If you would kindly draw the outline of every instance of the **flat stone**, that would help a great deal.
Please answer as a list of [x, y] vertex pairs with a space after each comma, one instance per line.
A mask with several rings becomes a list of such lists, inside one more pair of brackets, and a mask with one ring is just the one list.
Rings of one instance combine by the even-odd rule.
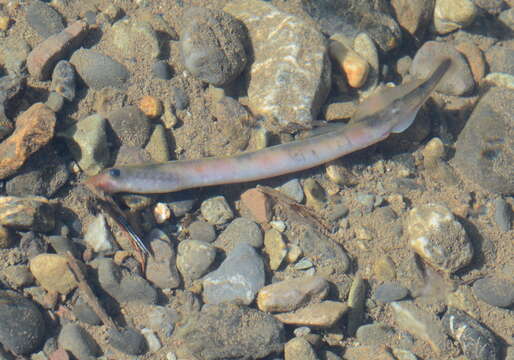
[[15, 131], [6, 139], [0, 143], [0, 180], [13, 175], [26, 161], [28, 157], [48, 143], [53, 136], [56, 122], [56, 118], [54, 112], [44, 104], [40, 103], [36, 103], [24, 112], [17, 118]]
[[250, 83], [248, 89], [249, 105], [253, 112], [269, 117], [270, 125], [284, 131], [289, 129], [310, 127], [312, 120], [317, 114], [330, 89], [330, 64], [323, 35], [314, 27], [300, 18], [283, 12], [267, 2], [256, 0], [238, 0], [227, 4], [224, 10], [243, 22], [248, 30], [253, 53], [255, 57], [250, 69]]
[[292, 325], [325, 328], [329, 328], [336, 324], [339, 319], [348, 311], [348, 305], [342, 302], [330, 301], [324, 301], [316, 304], [311, 304], [294, 312], [290, 313], [275, 314], [274, 316], [283, 323]]
[[398, 335], [394, 328], [382, 323], [374, 323], [360, 326], [357, 330], [356, 335], [357, 340], [361, 343], [365, 345], [369, 345], [376, 346], [394, 344], [395, 339]]
[[30, 230], [44, 232], [52, 230], [55, 224], [54, 209], [47, 199], [40, 197], [24, 197], [0, 196], [0, 225], [21, 230]]
[[120, 331], [113, 329], [109, 329], [108, 339], [109, 343], [115, 348], [120, 351], [126, 354], [133, 355], [140, 355], [144, 354], [147, 350], [147, 344], [144, 336], [133, 328], [125, 328]]
[[245, 243], [240, 243], [230, 252], [218, 269], [205, 276], [203, 283], [203, 299], [206, 304], [234, 303], [245, 305], [252, 303], [257, 293], [264, 285], [265, 277], [263, 260], [255, 251], [253, 247]]
[[266, 312], [286, 312], [293, 311], [306, 304], [318, 302], [322, 300], [328, 295], [329, 287], [328, 281], [321, 277], [303, 277], [301, 278], [281, 281], [264, 287], [259, 291], [257, 298], [257, 305], [260, 310]]
[[68, 261], [65, 256], [54, 254], [40, 254], [30, 260], [30, 270], [33, 275], [45, 290], [59, 293], [65, 295], [78, 286], [74, 275], [68, 266]]
[[493, 306], [504, 308], [509, 308], [514, 302], [514, 282], [506, 279], [497, 278], [497, 277], [490, 276], [478, 280], [472, 285], [473, 292], [477, 298]]
[[375, 291], [375, 298], [382, 302], [391, 302], [401, 300], [405, 298], [409, 293], [408, 289], [395, 282], [390, 282], [379, 285]]
[[35, 78], [42, 81], [48, 79], [56, 63], [64, 58], [66, 54], [77, 48], [81, 43], [88, 31], [88, 24], [84, 21], [80, 20], [73, 23], [60, 32], [49, 37], [33, 49], [28, 56], [27, 61], [27, 68], [30, 74]]

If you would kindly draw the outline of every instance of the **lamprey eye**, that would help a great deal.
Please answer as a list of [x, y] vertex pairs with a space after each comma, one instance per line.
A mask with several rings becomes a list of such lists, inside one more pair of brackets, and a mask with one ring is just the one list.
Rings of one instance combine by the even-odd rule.
[[121, 173], [121, 171], [120, 170], [116, 168], [113, 168], [108, 171], [110, 172], [108, 172], [111, 177], [116, 178], [120, 177]]

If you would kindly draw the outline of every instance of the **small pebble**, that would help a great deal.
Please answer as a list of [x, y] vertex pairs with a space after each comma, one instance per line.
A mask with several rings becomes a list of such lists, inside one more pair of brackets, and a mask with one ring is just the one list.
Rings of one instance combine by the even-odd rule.
[[509, 204], [505, 200], [501, 198], [497, 198], [494, 202], [494, 218], [498, 226], [502, 231], [506, 232], [511, 229], [512, 210]]
[[107, 115], [107, 119], [113, 130], [123, 145], [141, 147], [147, 143], [152, 133], [152, 124], [149, 118], [136, 106], [125, 106], [111, 112]]
[[171, 88], [173, 103], [174, 105], [177, 110], [184, 110], [188, 107], [189, 103], [189, 99], [187, 94], [182, 88], [178, 87], [173, 87]]
[[138, 106], [141, 111], [150, 118], [156, 118], [160, 116], [163, 112], [163, 105], [161, 101], [157, 98], [149, 95], [144, 95], [140, 100]]
[[440, 34], [446, 34], [455, 30], [465, 27], [473, 22], [478, 13], [478, 10], [472, 0], [435, 0], [434, 19], [434, 24], [436, 31]]
[[167, 62], [163, 60], [159, 60], [152, 65], [152, 71], [156, 78], [163, 80], [167, 80], [171, 79], [172, 74], [169, 66]]
[[217, 196], [208, 199], [202, 202], [201, 207], [201, 212], [203, 217], [210, 223], [214, 225], [220, 225], [224, 224], [230, 220], [234, 217], [234, 215], [231, 209], [226, 200], [223, 196]]
[[329, 52], [332, 57], [336, 60], [340, 68], [346, 76], [349, 85], [354, 88], [360, 88], [366, 81], [369, 70], [369, 65], [367, 61], [350, 48], [346, 46], [344, 41], [340, 41], [339, 38], [342, 34], [334, 34], [330, 39]]
[[375, 298], [379, 301], [387, 303], [404, 299], [409, 293], [408, 289], [395, 282], [389, 282], [379, 285], [375, 291]]
[[158, 229], [154, 229], [150, 231], [145, 243], [149, 244], [151, 250], [154, 255], [147, 260], [146, 273], [146, 278], [151, 282], [162, 289], [175, 288], [180, 285], [181, 281], [176, 265], [176, 257], [174, 248], [168, 236], [162, 231]]
[[493, 306], [504, 308], [509, 308], [514, 302], [514, 281], [490, 276], [478, 280], [472, 285], [473, 292], [477, 298]]
[[303, 338], [297, 337], [288, 341], [284, 346], [284, 360], [294, 360], [298, 359], [307, 360], [319, 360], [314, 350], [309, 342]]
[[46, 107], [47, 106], [53, 111], [57, 113], [61, 110], [64, 105], [64, 97], [58, 93], [54, 91], [51, 91], [45, 103]]
[[305, 326], [323, 328], [329, 328], [336, 324], [339, 320], [349, 309], [347, 304], [345, 303], [333, 301], [321, 301], [323, 302], [308, 305], [294, 312], [277, 314], [274, 316], [283, 323], [299, 326]]
[[88, 358], [99, 356], [101, 352], [101, 350], [99, 346], [92, 337], [85, 329], [74, 323], [69, 323], [64, 325], [59, 334], [58, 341], [59, 347], [70, 352], [76, 359], [90, 359]]
[[256, 222], [261, 224], [269, 222], [271, 219], [271, 202], [267, 195], [257, 189], [253, 188], [246, 191], [241, 195], [241, 203], [242, 207], [246, 209], [251, 216]]
[[144, 336], [140, 333], [134, 329], [130, 328], [125, 328], [120, 331], [111, 328], [108, 332], [108, 343], [118, 350], [126, 354], [133, 355], [140, 355], [144, 354], [147, 350], [148, 345], [147, 344]]
[[7, 31], [11, 22], [11, 18], [9, 16], [1, 15], [0, 16], [0, 31]]
[[56, 65], [53, 71], [52, 76], [52, 80], [50, 89], [56, 92], [69, 101], [73, 101], [75, 97], [75, 71], [73, 67], [69, 62], [65, 60], [60, 60]]
[[299, 203], [302, 203], [304, 199], [304, 193], [301, 185], [298, 179], [293, 179], [288, 181], [276, 189], [278, 190], [287, 196]]
[[66, 295], [72, 290], [77, 287], [77, 283], [75, 277], [68, 266], [68, 261], [65, 256], [54, 254], [40, 254], [30, 260], [30, 270], [32, 274], [45, 290], [56, 292]]
[[170, 161], [170, 156], [168, 142], [168, 135], [166, 130], [162, 124], [156, 124], [146, 146], [145, 145], [145, 150], [150, 154], [152, 158], [155, 162], [160, 163]]
[[314, 208], [318, 209], [323, 207], [327, 201], [327, 195], [325, 191], [317, 181], [311, 178], [305, 180], [303, 189], [304, 189], [306, 200], [306, 205]]
[[204, 275], [210, 267], [214, 261], [216, 256], [216, 250], [212, 244], [197, 240], [184, 240], [178, 244], [177, 261], [177, 267], [184, 278], [190, 281], [198, 279]]
[[159, 339], [155, 333], [151, 330], [146, 328], [141, 329], [141, 333], [145, 338], [148, 345], [148, 349], [150, 353], [154, 353], [158, 351], [162, 346], [162, 345]]
[[358, 341], [365, 345], [384, 345], [389, 343], [393, 343], [394, 339], [397, 335], [397, 332], [391, 327], [385, 324], [381, 323], [373, 323], [360, 326], [357, 330], [356, 337]]
[[277, 270], [280, 266], [287, 253], [287, 248], [286, 244], [283, 239], [281, 233], [274, 229], [271, 229], [265, 232], [264, 239], [264, 251], [268, 254], [269, 260], [269, 265], [271, 270]]
[[348, 303], [349, 309], [347, 330], [348, 334], [354, 335], [357, 330], [361, 325], [363, 321], [364, 317], [366, 295], [367, 287], [367, 283], [361, 276], [357, 275], [352, 282], [349, 293], [348, 298]]
[[85, 232], [84, 241], [93, 251], [98, 252], [108, 251], [113, 249], [113, 243], [112, 245], [113, 238], [111, 233], [108, 228], [104, 215], [100, 214], [96, 216], [94, 221], [90, 223]]
[[157, 224], [162, 224], [169, 220], [171, 217], [171, 211], [169, 207], [164, 203], [157, 203], [154, 208], [153, 213], [155, 220]]
[[260, 227], [253, 221], [244, 217], [234, 219], [220, 235], [216, 241], [216, 246], [220, 247], [226, 251], [231, 251], [237, 244], [244, 242], [255, 248], [261, 248], [263, 245], [263, 236]]

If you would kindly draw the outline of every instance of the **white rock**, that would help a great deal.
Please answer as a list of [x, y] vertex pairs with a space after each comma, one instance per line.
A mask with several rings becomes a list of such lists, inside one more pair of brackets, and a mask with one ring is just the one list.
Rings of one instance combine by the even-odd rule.
[[101, 213], [95, 219], [87, 228], [84, 238], [85, 243], [93, 250], [96, 252], [108, 251], [113, 249], [112, 242], [113, 238], [111, 233], [107, 226], [105, 218]]

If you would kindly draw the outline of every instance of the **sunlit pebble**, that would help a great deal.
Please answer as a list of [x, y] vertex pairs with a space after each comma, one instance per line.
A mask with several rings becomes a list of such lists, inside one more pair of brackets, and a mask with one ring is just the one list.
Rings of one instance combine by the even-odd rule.
[[10, 17], [6, 16], [0, 16], [0, 31], [4, 31], [8, 30], [10, 23]]
[[74, 161], [73, 160], [69, 166], [69, 170], [74, 174], [77, 174], [81, 172], [81, 170], [77, 163]]
[[138, 106], [139, 108], [144, 114], [150, 118], [155, 118], [160, 116], [163, 112], [163, 105], [161, 101], [155, 97], [147, 95], [143, 96], [139, 102]]
[[162, 203], [157, 203], [154, 208], [154, 212], [153, 210], [155, 220], [158, 224], [162, 224], [167, 221], [171, 218], [171, 211], [169, 207], [166, 204]]
[[125, 260], [129, 257], [131, 256], [131, 254], [130, 252], [125, 250], [123, 250], [115, 252], [113, 260], [118, 265], [122, 265]]

